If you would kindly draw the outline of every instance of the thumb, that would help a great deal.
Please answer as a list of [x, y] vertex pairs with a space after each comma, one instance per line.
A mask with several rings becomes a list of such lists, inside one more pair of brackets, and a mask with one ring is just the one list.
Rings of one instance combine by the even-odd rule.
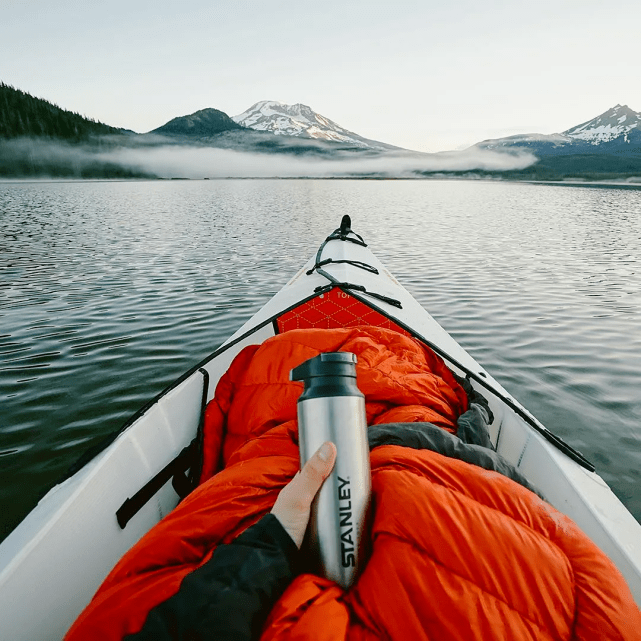
[[279, 494], [271, 512], [275, 515], [296, 544], [300, 548], [310, 516], [311, 503], [325, 480], [330, 474], [334, 466], [336, 455], [336, 448], [334, 444], [326, 441], [307, 462], [303, 468]]
[[325, 442], [314, 454], [307, 462], [294, 480], [301, 494], [311, 503], [317, 493], [325, 480], [331, 472], [334, 466], [336, 455], [336, 446], [331, 442]]

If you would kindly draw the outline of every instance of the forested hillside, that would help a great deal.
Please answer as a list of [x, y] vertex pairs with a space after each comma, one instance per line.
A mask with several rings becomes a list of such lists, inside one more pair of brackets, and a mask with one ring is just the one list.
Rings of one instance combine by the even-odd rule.
[[46, 137], [72, 141], [82, 141], [98, 135], [120, 133], [120, 130], [63, 109], [45, 100], [34, 97], [27, 93], [0, 82], [0, 138], [37, 137]]

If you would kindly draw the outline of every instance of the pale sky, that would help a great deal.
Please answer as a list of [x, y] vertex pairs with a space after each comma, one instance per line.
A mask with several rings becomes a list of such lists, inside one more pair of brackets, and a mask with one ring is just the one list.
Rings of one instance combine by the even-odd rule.
[[243, 0], [106, 0], [100, 4], [83, 0], [0, 0], [0, 81], [107, 124], [146, 133], [173, 118], [211, 106], [234, 116], [261, 99], [306, 104], [345, 128], [369, 138], [420, 151], [440, 151], [461, 148], [487, 138], [531, 132], [556, 133], [593, 118], [619, 102], [641, 112], [641, 1], [624, 0], [614, 3], [597, 0], [394, 0], [390, 2], [337, 0], [277, 0], [247, 2]]

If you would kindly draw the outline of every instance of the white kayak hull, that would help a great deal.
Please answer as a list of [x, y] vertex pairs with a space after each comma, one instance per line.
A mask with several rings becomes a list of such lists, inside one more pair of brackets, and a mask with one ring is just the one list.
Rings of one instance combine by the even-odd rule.
[[[213, 398], [217, 382], [238, 352], [246, 345], [260, 343], [276, 333], [275, 320], [302, 302], [319, 295], [314, 289], [332, 285], [318, 270], [307, 275], [318, 259], [314, 256], [288, 283], [210, 357], [155, 400], [123, 429], [114, 441], [68, 479], [54, 487], [0, 547], [0, 615], [2, 638], [17, 640], [60, 639], [92, 597], [101, 582], [126, 551], [178, 504], [179, 496], [168, 481], [121, 528], [115, 515], [125, 502], [188, 446], [197, 433], [204, 403]], [[365, 292], [342, 286], [338, 291], [347, 306], [359, 300], [432, 346], [458, 375], [471, 375], [472, 384], [487, 398], [496, 419], [489, 428], [493, 446], [537, 487], [555, 508], [572, 518], [621, 570], [637, 602], [641, 607], [641, 527], [598, 474], [554, 446], [546, 429], [484, 370], [410, 295], [364, 245], [333, 239], [323, 248], [322, 259], [334, 260], [320, 270], [339, 282], [364, 286]], [[399, 307], [369, 293], [400, 301]], [[378, 273], [359, 267], [354, 261], [374, 267]]]

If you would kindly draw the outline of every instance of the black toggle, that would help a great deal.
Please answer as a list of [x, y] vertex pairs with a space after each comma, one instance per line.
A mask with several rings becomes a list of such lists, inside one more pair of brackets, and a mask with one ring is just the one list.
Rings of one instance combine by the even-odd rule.
[[351, 219], [349, 215], [345, 214], [342, 218], [340, 227], [339, 229], [341, 234], [345, 236], [351, 232]]

